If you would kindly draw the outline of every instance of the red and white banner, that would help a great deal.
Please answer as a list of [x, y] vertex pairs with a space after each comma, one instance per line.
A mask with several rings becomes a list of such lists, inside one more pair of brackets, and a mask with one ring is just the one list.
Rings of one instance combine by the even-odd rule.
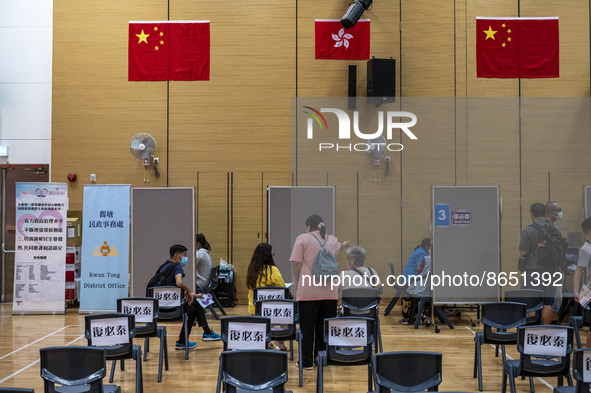
[[209, 80], [210, 58], [210, 26], [209, 21], [143, 21], [141, 22], [129, 22], [128, 75], [128, 81], [156, 81], [175, 80], [180, 81]]
[[335, 59], [358, 60], [369, 59], [370, 49], [370, 20], [359, 20], [351, 29], [344, 29], [341, 25], [339, 20], [315, 20], [315, 47], [316, 59]]
[[498, 78], [534, 78], [559, 77], [559, 30], [558, 17], [538, 18], [491, 18], [477, 17], [476, 24], [476, 51], [477, 77]]

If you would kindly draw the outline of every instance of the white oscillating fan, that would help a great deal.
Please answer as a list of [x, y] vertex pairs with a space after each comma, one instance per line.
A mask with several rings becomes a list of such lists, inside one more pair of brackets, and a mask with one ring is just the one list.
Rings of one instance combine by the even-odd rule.
[[380, 182], [380, 172], [381, 158], [385, 155], [386, 149], [386, 139], [381, 135], [378, 137], [367, 141], [368, 149], [366, 150], [366, 154], [374, 163], [375, 178], [373, 179], [377, 182]]
[[[156, 149], [156, 142], [154, 138], [150, 135], [146, 133], [139, 133], [132, 138], [130, 142], [130, 151], [133, 156], [143, 161], [146, 172], [151, 163], [152, 161], [154, 164], [154, 169], [156, 173], [156, 177], [160, 177], [156, 167], [157, 160], [154, 156]], [[146, 173], [144, 179], [145, 183], [149, 181], [148, 177]]]

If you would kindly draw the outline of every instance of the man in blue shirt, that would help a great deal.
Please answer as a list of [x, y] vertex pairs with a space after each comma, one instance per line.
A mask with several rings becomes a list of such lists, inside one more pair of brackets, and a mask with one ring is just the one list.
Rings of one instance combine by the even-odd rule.
[[[185, 275], [182, 267], [188, 264], [187, 249], [184, 245], [176, 244], [170, 247], [170, 259], [165, 262], [159, 269], [162, 274], [172, 263], [175, 266], [167, 273], [164, 286], [175, 286], [184, 289], [186, 304], [188, 331], [189, 337], [195, 320], [197, 319], [198, 324], [203, 330], [202, 341], [216, 341], [222, 338], [209, 328], [203, 307], [198, 302], [194, 302], [194, 299], [203, 297], [203, 293], [192, 293], [189, 287], [185, 285], [182, 279]], [[185, 350], [185, 342], [183, 332], [185, 327], [183, 326], [178, 340], [175, 345], [175, 349], [180, 350]], [[188, 345], [191, 349], [196, 347], [196, 342], [189, 342]]]

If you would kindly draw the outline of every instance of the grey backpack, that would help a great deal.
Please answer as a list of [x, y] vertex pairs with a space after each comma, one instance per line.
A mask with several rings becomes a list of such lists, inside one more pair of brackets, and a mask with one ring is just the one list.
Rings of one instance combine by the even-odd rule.
[[324, 247], [328, 239], [328, 234], [323, 244], [314, 234], [310, 234], [317, 240], [321, 247], [315, 258], [312, 268], [312, 274], [317, 277], [336, 275], [338, 275], [339, 271], [338, 267], [338, 263], [333, 253], [329, 250]]

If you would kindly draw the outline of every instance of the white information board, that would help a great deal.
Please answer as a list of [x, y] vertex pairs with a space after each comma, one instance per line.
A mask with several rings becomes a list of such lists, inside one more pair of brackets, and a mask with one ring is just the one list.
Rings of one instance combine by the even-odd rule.
[[65, 279], [66, 233], [67, 203], [67, 185], [63, 183], [20, 183], [15, 184], [16, 204], [15, 258], [13, 304], [13, 313], [65, 313]]

